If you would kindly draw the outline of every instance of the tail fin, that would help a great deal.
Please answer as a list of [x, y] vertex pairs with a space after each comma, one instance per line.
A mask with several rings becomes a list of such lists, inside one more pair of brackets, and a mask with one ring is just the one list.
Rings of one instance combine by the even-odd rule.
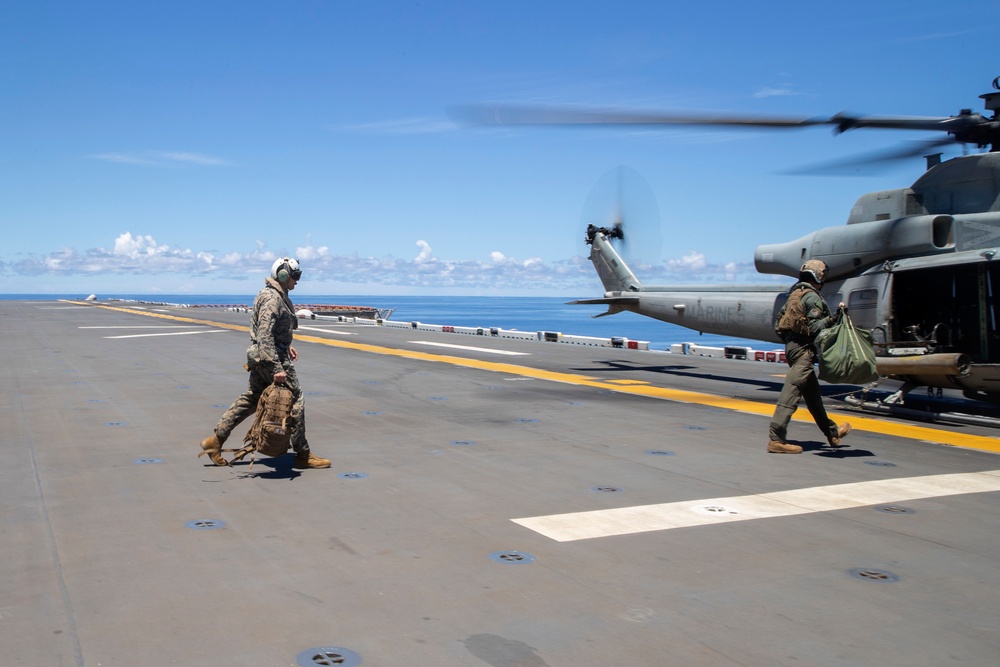
[[590, 259], [593, 263], [606, 292], [637, 292], [641, 290], [641, 283], [612, 245], [607, 236], [609, 230], [592, 228], [588, 230], [587, 241], [591, 246]]

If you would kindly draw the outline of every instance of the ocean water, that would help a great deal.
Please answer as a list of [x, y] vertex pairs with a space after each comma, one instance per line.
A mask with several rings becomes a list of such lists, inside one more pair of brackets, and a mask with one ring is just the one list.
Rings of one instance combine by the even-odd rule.
[[[600, 337], [623, 337], [650, 343], [650, 349], [668, 350], [671, 345], [685, 342], [717, 347], [732, 346], [746, 346], [766, 350], [778, 348], [777, 344], [708, 334], [700, 335], [695, 331], [627, 312], [600, 318], [592, 317], [605, 311], [604, 306], [566, 305], [574, 298], [566, 297], [371, 296], [313, 295], [292, 295], [295, 304], [329, 304], [367, 306], [396, 309], [390, 319], [397, 321], [456, 326], [493, 327], [526, 331], [548, 331], [574, 335]], [[101, 301], [114, 298], [187, 305], [251, 305], [254, 295], [124, 294], [108, 295], [100, 294]], [[81, 299], [87, 295], [73, 294], [45, 295], [0, 295], [0, 299], [34, 300]]]

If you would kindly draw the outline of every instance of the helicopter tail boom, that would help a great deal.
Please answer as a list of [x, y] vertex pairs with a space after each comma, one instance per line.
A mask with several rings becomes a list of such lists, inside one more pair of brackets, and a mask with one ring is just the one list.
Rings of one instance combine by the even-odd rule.
[[610, 231], [601, 229], [593, 228], [588, 231], [587, 243], [591, 245], [590, 258], [596, 269], [602, 283], [607, 293], [618, 292], [639, 292], [643, 286], [612, 245], [608, 237]]

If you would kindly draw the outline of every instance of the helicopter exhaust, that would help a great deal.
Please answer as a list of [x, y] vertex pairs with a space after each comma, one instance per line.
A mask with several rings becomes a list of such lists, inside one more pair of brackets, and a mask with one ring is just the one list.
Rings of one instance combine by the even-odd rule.
[[889, 376], [938, 376], [942, 375], [962, 377], [969, 373], [971, 362], [967, 354], [957, 353], [937, 353], [933, 354], [898, 357], [876, 357], [878, 375]]

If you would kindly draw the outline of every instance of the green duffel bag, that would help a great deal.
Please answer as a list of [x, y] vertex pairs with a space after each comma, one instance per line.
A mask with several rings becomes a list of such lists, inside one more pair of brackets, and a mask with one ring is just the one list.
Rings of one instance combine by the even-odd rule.
[[819, 359], [819, 379], [830, 383], [865, 384], [875, 381], [878, 377], [876, 359], [870, 331], [855, 328], [849, 316], [843, 312], [838, 323], [820, 332], [816, 337], [815, 344]]

